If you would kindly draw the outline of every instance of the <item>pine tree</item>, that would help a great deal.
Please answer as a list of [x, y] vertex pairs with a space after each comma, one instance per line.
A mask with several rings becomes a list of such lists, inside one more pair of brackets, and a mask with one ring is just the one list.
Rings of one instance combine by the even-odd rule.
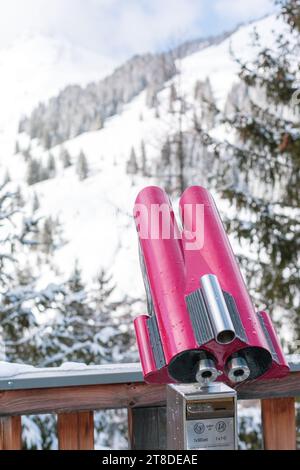
[[215, 126], [217, 114], [217, 110], [210, 80], [208, 78], [203, 82], [198, 80], [195, 85], [194, 98], [196, 103], [200, 103], [196, 109], [198, 110], [197, 118], [201, 123], [202, 128], [206, 130], [210, 130]]
[[16, 141], [15, 148], [15, 153], [16, 155], [20, 153], [20, 148], [19, 143], [20, 142]]
[[[235, 132], [236, 139], [234, 144], [227, 143], [221, 144], [208, 137], [207, 142], [215, 146], [215, 154], [220, 162], [217, 186], [221, 193], [235, 209], [235, 215], [227, 224], [228, 228], [240, 241], [242, 245], [250, 247], [250, 255], [239, 256], [253, 294], [259, 309], [265, 308], [272, 313], [276, 312], [296, 323], [295, 335], [299, 337], [300, 327], [299, 287], [300, 283], [299, 249], [300, 155], [300, 109], [292, 106], [291, 99], [296, 90], [297, 72], [293, 64], [300, 51], [300, 0], [280, 0], [281, 13], [291, 28], [291, 39], [278, 35], [274, 49], [261, 47], [257, 57], [253, 62], [241, 65], [240, 77], [248, 89], [248, 101], [246, 109], [238, 107], [228, 116], [223, 117], [225, 124]], [[255, 43], [259, 46], [259, 38], [256, 34]]]
[[[113, 282], [113, 278], [106, 271], [102, 269], [95, 280], [94, 285], [89, 294], [90, 306], [94, 312], [94, 316], [99, 324], [99, 337], [97, 339], [102, 348], [108, 348], [104, 361], [107, 360], [110, 362], [127, 362], [132, 356], [132, 347], [134, 344], [134, 340], [131, 334], [131, 307], [133, 300], [126, 297], [116, 300], [115, 295], [116, 286]], [[103, 327], [100, 329], [100, 324]]]
[[161, 145], [160, 158], [157, 163], [156, 168], [156, 176], [158, 177], [160, 184], [162, 184], [164, 188], [168, 194], [172, 194], [177, 191], [178, 187], [178, 176], [176, 166], [176, 162], [173, 153], [172, 145], [176, 148], [174, 143], [171, 144], [170, 138], [171, 139], [175, 138], [172, 134], [167, 136], [165, 142]]
[[163, 165], [163, 167], [167, 168], [170, 166], [171, 162], [171, 146], [169, 138], [167, 138], [165, 143], [163, 145], [161, 151], [161, 161]]
[[155, 118], [158, 119], [160, 118], [160, 111], [158, 103], [155, 107]]
[[31, 157], [31, 147], [29, 143], [29, 147], [28, 145], [27, 149], [23, 150], [22, 153], [26, 162], [30, 161]]
[[52, 153], [50, 153], [48, 157], [47, 167], [47, 171], [49, 175], [50, 178], [54, 178], [56, 173], [56, 164], [55, 159]]
[[[166, 138], [162, 143], [162, 155], [163, 159], [160, 163], [158, 168], [160, 173], [164, 175], [164, 184], [172, 194], [183, 193], [186, 188], [187, 182], [187, 171], [188, 167], [186, 143], [186, 131], [183, 129], [188, 127], [188, 113], [190, 107], [182, 85], [182, 79], [181, 56], [175, 52], [174, 60], [177, 62], [177, 68], [176, 81], [171, 84], [169, 88], [169, 129], [167, 133]], [[170, 161], [167, 167], [163, 167], [163, 161], [168, 162], [164, 154], [167, 147], [169, 145], [170, 153], [169, 151]]]
[[[52, 175], [54, 175], [53, 170], [51, 171], [49, 170], [48, 165], [48, 164], [44, 166], [43, 167], [42, 163], [39, 163], [40, 167], [39, 180], [39, 182], [50, 180], [48, 179], [52, 178]], [[51, 164], [50, 165], [51, 167]]]
[[[129, 299], [112, 300], [115, 291], [115, 287], [110, 276], [105, 271], [101, 270], [92, 288], [88, 289], [82, 278], [82, 274], [77, 261], [68, 281], [63, 285], [61, 290], [63, 298], [55, 303], [56, 314], [51, 322], [47, 324], [42, 333], [39, 352], [41, 356], [40, 365], [49, 367], [58, 366], [67, 361], [74, 361], [84, 363], [89, 365], [132, 361], [136, 359], [133, 336], [131, 332], [131, 319], [130, 315], [131, 303]], [[100, 437], [101, 445], [111, 447], [113, 438], [117, 435], [121, 438], [125, 435], [127, 417], [125, 411], [106, 411], [95, 414], [95, 431]], [[43, 446], [51, 446], [52, 437], [55, 432], [55, 420], [51, 419], [47, 422], [40, 422], [40, 418], [33, 418], [43, 432], [42, 436]]]
[[15, 195], [16, 207], [20, 209], [24, 207], [25, 205], [25, 203], [21, 188], [18, 186], [16, 190]]
[[138, 168], [137, 159], [134, 147], [132, 147], [129, 160], [128, 159], [126, 170], [127, 174], [132, 175], [136, 175], [138, 172]]
[[4, 177], [4, 181], [5, 183], [9, 183], [11, 180], [11, 178], [8, 170], [7, 169]]
[[170, 89], [169, 106], [169, 112], [172, 113], [174, 112], [174, 105], [176, 102], [177, 98], [177, 94], [176, 87], [174, 83], [172, 83]]
[[32, 212], [35, 213], [38, 209], [39, 211], [40, 205], [40, 204], [38, 196], [36, 192], [34, 192], [33, 200], [32, 205]]
[[30, 158], [28, 162], [27, 179], [28, 186], [29, 185], [33, 185], [41, 181], [42, 175], [42, 169], [40, 164], [39, 161], [33, 158]]
[[89, 171], [88, 162], [86, 156], [82, 150], [81, 151], [78, 158], [77, 164], [77, 168], [76, 168], [79, 179], [81, 181], [85, 180], [88, 176], [89, 175]]
[[74, 266], [73, 271], [68, 281], [68, 286], [71, 292], [76, 293], [82, 292], [85, 288], [81, 278], [81, 271], [80, 269], [78, 260], [76, 260]]
[[85, 336], [90, 324], [92, 313], [87, 301], [87, 295], [85, 286], [82, 281], [81, 274], [77, 264], [76, 264], [72, 273], [68, 281], [63, 285], [63, 299], [56, 304], [56, 313], [52, 322], [48, 325], [48, 329], [44, 330], [43, 339], [43, 349], [41, 359], [43, 366], [58, 366], [67, 361], [89, 362], [90, 356], [87, 351], [90, 341], [90, 337]]
[[101, 130], [103, 127], [103, 121], [100, 115], [97, 115], [94, 122], [94, 125], [91, 126], [91, 130]]
[[142, 169], [141, 167], [142, 173], [142, 175], [145, 177], [149, 176], [147, 161], [147, 157], [145, 144], [143, 140], [141, 142], [141, 163]]
[[58, 217], [54, 218], [51, 216], [49, 216], [40, 220], [40, 227], [37, 239], [38, 243], [37, 249], [40, 254], [45, 254], [43, 261], [48, 263], [55, 268], [52, 262], [53, 256], [56, 250], [60, 248], [65, 242], [63, 234], [62, 226]]
[[45, 149], [47, 150], [51, 149], [52, 145], [52, 139], [51, 134], [47, 127], [47, 126], [43, 129], [42, 142], [42, 143]]
[[55, 248], [55, 239], [54, 241], [55, 235], [54, 236], [55, 230], [55, 223], [52, 218], [53, 217], [47, 217], [43, 224], [43, 226], [41, 230], [39, 243], [41, 248], [44, 253], [48, 255], [52, 253], [54, 253], [53, 252]]
[[29, 259], [33, 257], [32, 249], [37, 245], [38, 227], [39, 221], [29, 216], [24, 217], [22, 209], [19, 205], [19, 200], [16, 192], [8, 191], [4, 183], [0, 188], [0, 209], [2, 216], [2, 223], [0, 229], [0, 263], [1, 267], [0, 276], [0, 342], [3, 346], [2, 351], [5, 355], [2, 359], [13, 362], [13, 361], [35, 363], [36, 357], [36, 338], [33, 334], [38, 331], [39, 327], [35, 311], [44, 311], [49, 302], [42, 291], [38, 291], [35, 287], [36, 273], [36, 262], [29, 266]]
[[65, 169], [70, 167], [71, 165], [72, 167], [72, 162], [71, 157], [68, 151], [68, 150], [63, 147], [62, 146], [60, 154], [60, 158], [62, 162], [63, 166]]
[[[119, 301], [110, 300], [115, 290], [111, 277], [101, 271], [92, 289], [88, 289], [82, 278], [82, 274], [77, 260], [69, 279], [63, 286], [63, 299], [56, 303], [56, 314], [52, 322], [52, 328], [44, 329], [43, 342], [43, 364], [47, 366], [58, 366], [64, 361], [72, 361], [83, 362], [87, 364], [98, 364], [111, 362], [126, 361], [133, 354], [130, 350], [133, 344], [133, 340], [130, 330], [130, 301], [126, 299]], [[120, 323], [120, 312], [122, 317], [122, 323]]]

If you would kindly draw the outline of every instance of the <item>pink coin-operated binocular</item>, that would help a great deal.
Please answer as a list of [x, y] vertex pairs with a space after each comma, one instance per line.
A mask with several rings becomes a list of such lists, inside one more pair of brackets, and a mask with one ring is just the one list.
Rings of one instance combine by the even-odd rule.
[[285, 377], [289, 370], [272, 323], [266, 312], [256, 312], [250, 298], [213, 199], [209, 192], [201, 187], [192, 187], [186, 190], [180, 200], [180, 211], [182, 230], [178, 227], [174, 213], [168, 197], [164, 191], [156, 187], [145, 188], [138, 196], [135, 204], [134, 215], [139, 237], [141, 264], [147, 296], [148, 315], [142, 315], [135, 320], [136, 336], [145, 380], [149, 383], [190, 383], [198, 381], [203, 386], [218, 379], [231, 385], [247, 380]]

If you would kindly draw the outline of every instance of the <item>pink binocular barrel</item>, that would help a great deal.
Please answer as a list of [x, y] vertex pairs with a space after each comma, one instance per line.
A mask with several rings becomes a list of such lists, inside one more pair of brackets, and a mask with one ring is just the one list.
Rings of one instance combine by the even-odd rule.
[[[185, 290], [185, 270], [181, 236], [169, 199], [164, 191], [156, 187], [148, 187], [138, 195], [134, 210], [134, 216], [139, 238], [141, 257], [141, 262], [148, 299], [148, 309], [150, 304], [152, 322], [157, 323], [158, 332], [160, 337], [162, 353], [167, 364], [175, 356], [183, 351], [197, 347], [187, 310], [184, 294]], [[157, 327], [154, 323], [153, 328]]]
[[[237, 313], [237, 319], [244, 333], [236, 337], [242, 341], [232, 341], [226, 348], [222, 359], [226, 361], [229, 357], [241, 353], [251, 367], [249, 373], [251, 378], [256, 378], [267, 372], [272, 367], [272, 351], [282, 365], [284, 370], [286, 365], [278, 340], [270, 326], [271, 322], [261, 314], [257, 314], [249, 295], [244, 281], [217, 209], [213, 198], [207, 190], [196, 185], [186, 190], [180, 200], [180, 205], [183, 228], [183, 245], [187, 278], [186, 291], [189, 294], [199, 288], [199, 283], [204, 287], [208, 276], [216, 278], [225, 296], [230, 295], [235, 305]], [[190, 242], [193, 234], [197, 234], [202, 246], [196, 244], [194, 248]], [[213, 350], [218, 350], [217, 344]], [[202, 218], [198, 217], [202, 212]]]
[[[203, 230], [203, 246], [199, 249], [186, 249], [187, 243], [184, 239], [183, 245], [185, 252], [185, 257], [187, 273], [187, 293], [191, 292], [199, 288], [200, 279], [205, 275], [209, 274], [213, 274], [217, 277], [222, 289], [233, 296], [238, 310], [244, 325], [247, 329], [247, 334], [249, 342], [267, 348], [266, 340], [261, 331], [254, 307], [249, 296], [247, 289], [220, 217], [213, 198], [207, 190], [197, 185], [186, 190], [180, 200], [180, 205], [183, 225], [184, 229], [197, 233], [199, 230]], [[197, 206], [203, 210], [203, 226], [197, 227], [197, 218], [195, 215]], [[190, 211], [184, 206], [191, 206]]]

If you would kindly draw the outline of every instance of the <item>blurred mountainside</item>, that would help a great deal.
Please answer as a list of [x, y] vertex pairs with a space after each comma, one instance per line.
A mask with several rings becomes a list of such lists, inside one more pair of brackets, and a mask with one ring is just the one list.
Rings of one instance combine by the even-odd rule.
[[[146, 185], [160, 184], [176, 197], [183, 184], [206, 184], [216, 169], [211, 150], [194, 132], [196, 122], [222, 140], [230, 138], [217, 116], [217, 108], [225, 113], [241, 103], [247, 104], [248, 91], [238, 78], [239, 65], [235, 59], [250, 60], [256, 55], [252, 43], [254, 29], [259, 33], [265, 47], [274, 43], [274, 31], [288, 33], [282, 20], [270, 16], [251, 24], [240, 26], [234, 31], [213, 38], [193, 40], [164, 53], [135, 56], [103, 78], [105, 70], [112, 71], [112, 64], [105, 64], [98, 56], [60, 44], [52, 38], [24, 41], [10, 51], [0, 50], [0, 68], [5, 66], [6, 88], [6, 107], [0, 113], [1, 130], [0, 137], [1, 173], [19, 187], [26, 205], [31, 208], [35, 203], [37, 213], [60, 221], [64, 241], [53, 255], [53, 261], [58, 267], [61, 275], [70, 273], [76, 258], [82, 267], [84, 279], [89, 282], [102, 267], [112, 274], [119, 291], [126, 294], [143, 292], [138, 259], [136, 234], [131, 216], [134, 200], [139, 190]], [[15, 61], [24, 55], [25, 49], [27, 57], [23, 59], [23, 68], [16, 69]], [[13, 109], [13, 118], [5, 120], [5, 115], [10, 113], [10, 102]]]
[[65, 88], [58, 96], [53, 98], [47, 103], [42, 103], [32, 112], [31, 116], [23, 118], [20, 123], [20, 132], [26, 132], [32, 139], [38, 138], [47, 149], [73, 138], [82, 133], [101, 129], [106, 119], [114, 115], [121, 113], [124, 106], [145, 89], [147, 90], [147, 105], [152, 107], [157, 93], [162, 90], [168, 80], [172, 79], [177, 74], [176, 60], [181, 59], [210, 46], [219, 44], [233, 33], [231, 32], [214, 37], [186, 42], [166, 53], [137, 55], [119, 67], [110, 75], [99, 82], [94, 82], [85, 87], [78, 85], [71, 85]]

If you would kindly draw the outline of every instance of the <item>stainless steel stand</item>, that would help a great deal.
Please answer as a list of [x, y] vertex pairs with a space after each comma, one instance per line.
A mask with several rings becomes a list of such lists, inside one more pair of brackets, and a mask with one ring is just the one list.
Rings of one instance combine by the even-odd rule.
[[167, 388], [167, 448], [170, 450], [233, 450], [237, 449], [237, 397], [235, 391], [222, 383], [214, 383], [205, 388], [201, 388], [199, 384], [175, 385], [169, 385]]

